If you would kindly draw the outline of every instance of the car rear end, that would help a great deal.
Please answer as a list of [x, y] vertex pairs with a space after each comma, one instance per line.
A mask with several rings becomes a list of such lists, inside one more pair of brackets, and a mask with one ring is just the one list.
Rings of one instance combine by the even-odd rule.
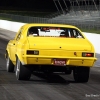
[[[71, 73], [73, 69], [73, 74], [75, 81], [80, 82], [87, 82], [89, 78], [90, 67], [92, 67], [97, 59], [95, 57], [95, 51], [93, 46], [77, 28], [72, 26], [62, 25], [56, 25], [58, 26], [48, 24], [48, 25], [45, 26], [45, 24], [41, 26], [41, 24], [38, 24], [39, 27], [35, 27], [35, 29], [37, 28], [39, 32], [38, 33], [37, 35], [35, 32], [35, 35], [27, 36], [26, 42], [25, 43], [22, 47], [20, 54], [22, 55], [20, 58], [22, 65], [32, 65], [31, 70], [33, 67], [35, 67], [35, 68], [34, 72], [38, 67], [38, 70], [42, 69], [42, 71], [52, 72], [56, 71], [56, 72], [60, 71], [63, 72], [63, 71], [68, 74], [72, 74]], [[33, 31], [32, 33], [34, 33]]]
[[73, 66], [87, 66], [92, 67], [93, 65], [96, 60], [93, 46], [86, 40], [82, 38], [83, 39], [73, 38], [63, 38], [47, 37], [29, 37], [27, 38], [29, 43], [29, 48], [30, 49], [26, 50], [26, 54], [24, 55], [23, 56], [24, 64], [34, 64], [45, 65], [49, 65], [66, 66], [68, 65]]

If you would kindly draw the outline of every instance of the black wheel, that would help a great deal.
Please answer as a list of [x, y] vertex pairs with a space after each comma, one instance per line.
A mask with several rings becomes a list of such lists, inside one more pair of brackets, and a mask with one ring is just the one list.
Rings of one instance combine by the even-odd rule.
[[6, 61], [6, 66], [7, 72], [14, 72], [14, 65], [10, 59], [9, 56], [7, 56]]
[[89, 78], [89, 76], [90, 68], [88, 67], [76, 67], [73, 71], [73, 75], [76, 82], [88, 82]]
[[18, 59], [16, 59], [16, 76], [17, 80], [29, 80], [31, 76], [31, 71], [28, 69], [29, 68], [21, 64], [20, 60]]

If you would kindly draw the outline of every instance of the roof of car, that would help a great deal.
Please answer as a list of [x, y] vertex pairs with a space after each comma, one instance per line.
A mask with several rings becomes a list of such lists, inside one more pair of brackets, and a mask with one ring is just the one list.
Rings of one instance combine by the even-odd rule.
[[45, 23], [29, 23], [24, 25], [25, 27], [34, 26], [48, 26], [61, 27], [67, 27], [74, 28], [78, 28], [72, 25], [62, 24], [57, 24]]

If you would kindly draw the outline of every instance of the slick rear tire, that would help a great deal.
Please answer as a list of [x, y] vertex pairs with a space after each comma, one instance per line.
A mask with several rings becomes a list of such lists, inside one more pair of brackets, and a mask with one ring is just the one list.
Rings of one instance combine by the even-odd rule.
[[31, 76], [31, 72], [28, 67], [27, 67], [23, 65], [22, 64], [18, 58], [16, 60], [16, 72], [15, 70], [17, 80], [29, 80]]
[[6, 66], [7, 72], [14, 72], [14, 65], [10, 59], [9, 56], [6, 58]]
[[73, 74], [75, 82], [88, 82], [89, 78], [89, 76], [90, 68], [88, 67], [77, 67], [73, 70]]

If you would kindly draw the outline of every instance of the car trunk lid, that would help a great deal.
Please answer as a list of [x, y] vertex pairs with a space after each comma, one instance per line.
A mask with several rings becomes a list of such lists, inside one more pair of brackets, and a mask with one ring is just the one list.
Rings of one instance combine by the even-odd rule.
[[86, 39], [80, 38], [66, 38], [52, 37], [28, 37], [29, 47], [29, 49], [35, 49], [39, 50], [37, 49], [41, 50], [39, 49], [46, 50], [69, 50], [74, 51], [72, 50], [77, 51], [91, 51], [91, 49], [92, 49], [90, 44]]

